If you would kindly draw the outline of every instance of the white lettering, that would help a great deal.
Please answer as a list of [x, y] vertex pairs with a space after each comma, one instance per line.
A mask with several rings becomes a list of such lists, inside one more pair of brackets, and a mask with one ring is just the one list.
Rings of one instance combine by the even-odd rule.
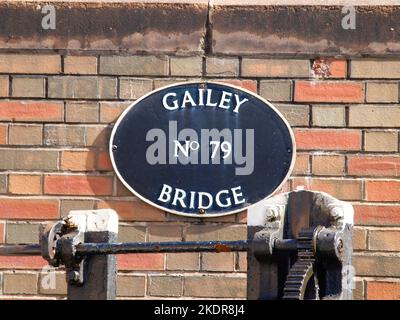
[[193, 99], [189, 92], [190, 91], [185, 91], [181, 106], [181, 108], [185, 108], [187, 103], [189, 103], [193, 106], [192, 107], [196, 106], [196, 104]]
[[184, 200], [186, 197], [186, 192], [184, 190], [177, 188], [176, 189], [173, 201], [172, 200], [172, 205], [176, 206], [177, 201], [179, 201], [182, 208], [186, 208], [186, 206], [184, 202]]
[[233, 112], [238, 113], [239, 109], [241, 105], [248, 101], [248, 100], [249, 99], [245, 98], [241, 100], [240, 101], [240, 97], [236, 94], [235, 93], [236, 106], [233, 111]]
[[[242, 191], [241, 193], [241, 187], [239, 186], [240, 187], [236, 187], [231, 189], [233, 194], [234, 202], [236, 204], [240, 204], [245, 202], [245, 199], [243, 198], [240, 200], [239, 201], [239, 197], [243, 197]], [[239, 191], [240, 189], [240, 193], [236, 191]]]
[[182, 152], [185, 157], [188, 157], [189, 155], [189, 147], [190, 141], [185, 141], [185, 149], [178, 140], [174, 140], [175, 146], [174, 153], [174, 157], [178, 157], [178, 149]]
[[171, 198], [172, 187], [168, 185], [164, 184], [163, 183], [163, 187], [161, 192], [158, 198], [159, 201], [165, 202], [169, 202]]
[[[231, 93], [224, 91], [223, 90], [220, 102], [218, 107], [225, 109], [229, 109], [230, 107], [230, 105], [229, 104], [231, 99], [232, 93]], [[227, 106], [226, 104], [227, 102]], [[227, 98], [228, 97], [230, 98]]]
[[167, 99], [170, 97], [174, 97], [178, 96], [175, 94], [177, 93], [171, 92], [164, 95], [163, 100], [163, 106], [168, 110], [175, 110], [179, 108], [179, 106], [177, 100], [173, 100], [173, 107], [167, 104]]
[[204, 97], [204, 89], [198, 89], [199, 97], [198, 107], [199, 106], [204, 106], [204, 103], [203, 99], [204, 101], [203, 95]]
[[[211, 207], [213, 203], [213, 198], [211, 194], [206, 192], [198, 192], [199, 199], [198, 202], [198, 208], [201, 209], [207, 209]], [[204, 205], [203, 202], [203, 196], [207, 197], [208, 199], [208, 205]]]
[[212, 107], [216, 107], [218, 103], [217, 102], [213, 103], [211, 102], [212, 90], [213, 89], [207, 89], [207, 99], [206, 106]]
[[226, 199], [226, 203], [224, 204], [222, 203], [220, 198], [221, 194], [229, 194], [229, 191], [227, 190], [220, 190], [216, 195], [216, 202], [219, 207], [227, 207], [231, 206], [231, 200], [228, 196]]
[[[224, 109], [229, 109], [233, 108], [232, 112], [238, 113], [240, 107], [246, 102], [250, 100], [247, 98], [241, 98], [238, 94], [234, 94], [235, 98], [234, 104], [231, 102], [233, 93], [226, 91], [222, 91], [221, 97], [217, 100], [212, 100], [217, 98], [212, 89], [198, 89], [198, 93], [197, 102], [191, 94], [189, 90], [183, 91], [185, 92], [178, 97], [177, 92], [171, 92], [167, 93], [163, 96], [162, 103], [164, 108], [171, 111], [176, 110], [179, 108], [195, 107], [199, 106], [200, 107], [206, 106], [207, 107], [218, 107]], [[206, 95], [204, 98], [204, 93]]]
[[215, 204], [221, 208], [225, 208], [244, 203], [246, 201], [244, 197], [240, 186], [229, 189], [224, 189], [219, 191], [214, 195], [208, 192], [200, 191], [186, 191], [182, 189], [172, 187], [164, 183], [158, 199], [158, 200], [165, 203], [171, 203], [171, 205], [182, 208], [198, 209], [202, 209], [206, 210], [210, 208]]

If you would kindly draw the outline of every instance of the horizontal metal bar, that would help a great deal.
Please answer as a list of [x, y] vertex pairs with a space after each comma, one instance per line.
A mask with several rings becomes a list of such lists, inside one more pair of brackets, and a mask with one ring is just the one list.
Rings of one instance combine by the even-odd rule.
[[[76, 246], [76, 252], [82, 255], [111, 254], [138, 253], [167, 252], [215, 252], [246, 251], [249, 245], [247, 241], [200, 241], [196, 242], [156, 242], [142, 243], [138, 242], [130, 243], [83, 243]], [[0, 245], [0, 256], [36, 256], [41, 255], [41, 246], [38, 244], [19, 244], [17, 245]]]
[[249, 245], [248, 241], [242, 240], [244, 241], [203, 241], [181, 242], [168, 242], [128, 243], [87, 243], [79, 244], [76, 249], [76, 252], [83, 255], [94, 254], [112, 254], [135, 253], [148, 253], [161, 252], [165, 253], [188, 252], [224, 252], [243, 251], [247, 251]]
[[[179, 242], [156, 242], [108, 243], [84, 243], [77, 245], [76, 252], [82, 255], [109, 254], [140, 253], [162, 252], [166, 253], [171, 252], [228, 252], [247, 251], [251, 241], [243, 240], [239, 241], [201, 241]], [[0, 245], [0, 256], [34, 256], [41, 255], [41, 248], [39, 244], [19, 244], [17, 245]], [[296, 239], [279, 239], [274, 242], [274, 249], [278, 251], [294, 251], [298, 248], [298, 243]]]
[[16, 245], [0, 245], [0, 256], [34, 256], [41, 255], [41, 246], [38, 244], [18, 244]]
[[297, 239], [279, 239], [274, 242], [274, 250], [281, 251], [293, 251], [297, 250], [298, 246], [298, 242]]

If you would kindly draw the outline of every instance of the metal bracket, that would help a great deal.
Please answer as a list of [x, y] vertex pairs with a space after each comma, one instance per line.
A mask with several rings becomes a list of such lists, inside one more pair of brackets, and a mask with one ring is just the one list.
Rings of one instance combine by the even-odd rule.
[[63, 264], [66, 268], [66, 274], [67, 282], [72, 285], [82, 285], [84, 281], [84, 257], [80, 256], [76, 254], [76, 245], [84, 242], [84, 233], [85, 224], [83, 220], [79, 221], [76, 217], [69, 216], [63, 220], [59, 221], [54, 224], [47, 225], [40, 233], [41, 234], [40, 239], [42, 251], [42, 256], [48, 261], [50, 265], [57, 267]]
[[116, 293], [116, 258], [114, 254], [100, 255], [92, 255], [78, 252], [79, 245], [87, 243], [91, 244], [104, 243], [109, 244], [116, 240], [118, 232], [118, 216], [115, 211], [108, 209], [103, 209], [99, 210], [81, 210], [71, 211], [67, 218], [54, 224], [45, 226], [41, 231], [40, 236], [40, 240], [42, 256], [53, 266], [65, 265], [66, 269], [66, 278], [68, 285], [68, 299], [86, 299], [90, 300], [107, 299], [115, 299]]

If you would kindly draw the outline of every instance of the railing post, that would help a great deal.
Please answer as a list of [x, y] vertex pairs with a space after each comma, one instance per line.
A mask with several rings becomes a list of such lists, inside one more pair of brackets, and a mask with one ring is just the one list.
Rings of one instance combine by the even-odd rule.
[[[68, 281], [67, 295], [69, 300], [108, 300], [115, 299], [116, 294], [117, 261], [115, 255], [108, 254], [106, 255], [89, 255], [85, 257], [83, 267], [83, 284], [77, 284], [72, 281]], [[97, 243], [110, 243], [116, 241], [118, 233], [118, 216], [113, 210], [105, 209], [103, 210], [93, 210], [71, 211], [69, 215], [71, 222], [77, 224], [80, 231], [84, 233], [84, 242]], [[73, 279], [73, 274], [67, 274], [67, 280]]]

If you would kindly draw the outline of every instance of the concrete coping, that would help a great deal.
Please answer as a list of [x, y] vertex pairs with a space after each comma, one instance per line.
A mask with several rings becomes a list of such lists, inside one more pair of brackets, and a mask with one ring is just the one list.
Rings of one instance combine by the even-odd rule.
[[248, 7], [255, 6], [381, 6], [400, 5], [400, 0], [253, 0], [249, 1], [237, 0], [53, 0], [49, 1], [37, 0], [0, 0], [0, 3], [27, 3], [31, 2], [36, 3], [66, 3], [64, 4], [73, 3], [122, 3], [129, 4], [127, 3], [138, 4], [184, 4], [199, 5], [222, 6], [239, 6], [243, 7], [248, 6]]
[[[363, 56], [376, 57], [388, 56], [395, 57], [400, 56], [400, 19], [400, 0], [257, 0], [251, 1], [229, 0], [102, 0], [42, 1], [0, 0], [0, 50], [70, 50], [93, 52], [115, 52], [119, 53], [197, 55], [209, 54], [234, 56], [272, 56], [301, 57], [332, 56], [359, 57]], [[46, 7], [53, 2], [54, 8]]]

